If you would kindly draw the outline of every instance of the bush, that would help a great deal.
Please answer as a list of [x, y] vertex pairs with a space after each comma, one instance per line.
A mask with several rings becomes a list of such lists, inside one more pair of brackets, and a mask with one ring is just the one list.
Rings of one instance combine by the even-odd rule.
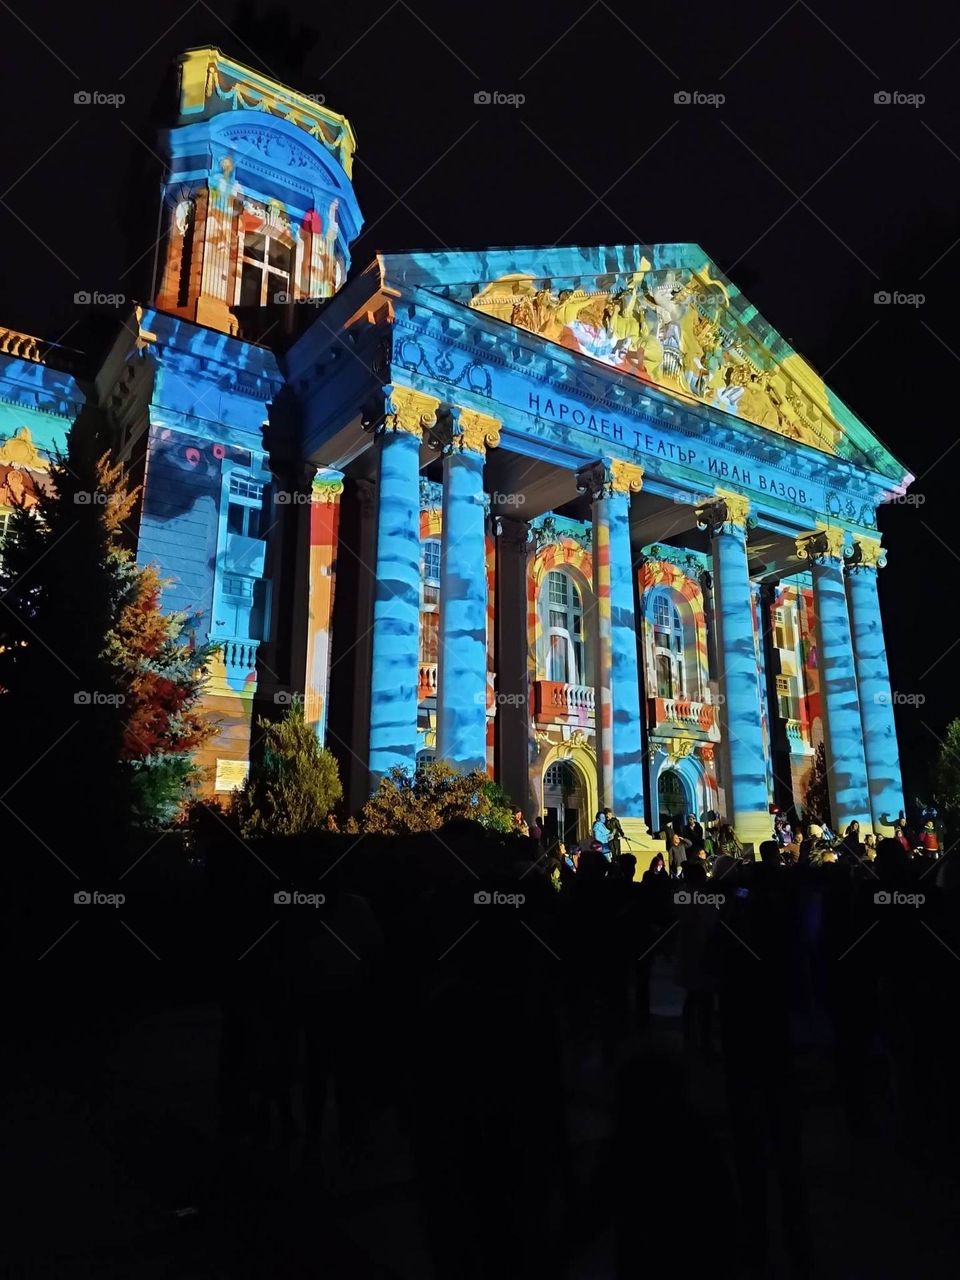
[[436, 830], [455, 820], [469, 819], [498, 832], [508, 832], [511, 828], [511, 813], [502, 790], [481, 769], [464, 775], [444, 761], [424, 763], [413, 773], [398, 765], [383, 777], [377, 790], [364, 806], [360, 820], [362, 831], [373, 834], [410, 835]]
[[245, 836], [300, 834], [322, 828], [327, 815], [343, 794], [335, 759], [318, 741], [314, 729], [305, 723], [301, 708], [290, 708], [281, 720], [273, 722], [261, 718], [257, 723], [263, 734], [263, 756], [252, 765], [246, 783], [235, 795], [231, 812]]

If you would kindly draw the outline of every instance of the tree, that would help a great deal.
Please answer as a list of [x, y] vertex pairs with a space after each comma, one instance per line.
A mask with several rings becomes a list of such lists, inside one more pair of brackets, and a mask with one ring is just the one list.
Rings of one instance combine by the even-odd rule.
[[153, 567], [138, 565], [123, 536], [138, 494], [128, 491], [121, 464], [110, 462], [107, 424], [102, 410], [88, 404], [68, 432], [65, 453], [56, 457], [35, 507], [15, 510], [0, 570], [0, 706], [10, 728], [0, 740], [0, 764], [13, 786], [6, 802], [23, 827], [44, 842], [87, 832], [95, 845], [132, 818], [150, 821], [172, 816], [195, 771], [188, 755], [213, 732], [198, 709], [211, 648], [191, 645], [185, 615], [161, 612], [161, 584]]
[[382, 779], [376, 791], [365, 804], [360, 819], [361, 828], [368, 833], [400, 835], [417, 834], [438, 829], [455, 819], [470, 819], [497, 831], [506, 832], [511, 829], [512, 820], [505, 794], [481, 769], [463, 775], [445, 761], [423, 763], [412, 773], [401, 766], [395, 766]]
[[301, 707], [290, 707], [280, 721], [272, 722], [262, 718], [257, 723], [263, 734], [263, 756], [252, 765], [246, 784], [235, 794], [233, 812], [244, 835], [292, 835], [319, 829], [327, 815], [343, 794], [335, 757], [320, 745], [313, 727], [305, 723]]
[[16, 816], [25, 839], [27, 829], [61, 856], [56, 844], [64, 830], [73, 835], [109, 827], [125, 807], [125, 780], [121, 760], [125, 694], [120, 675], [107, 654], [107, 636], [119, 610], [123, 591], [115, 560], [116, 529], [128, 516], [133, 496], [119, 506], [99, 483], [112, 478], [100, 463], [107, 448], [101, 411], [87, 406], [68, 432], [65, 453], [53, 460], [47, 483], [33, 508], [19, 507], [12, 516], [0, 571], [0, 693], [5, 732], [0, 737], [2, 775], [11, 789], [3, 802]]
[[960, 815], [960, 719], [954, 719], [948, 724], [934, 772], [936, 794], [944, 812], [955, 824]]
[[832, 828], [826, 757], [824, 743], [820, 742], [816, 747], [812, 763], [806, 778], [804, 789], [804, 818], [808, 821], [824, 822]]
[[121, 674], [126, 693], [122, 756], [131, 766], [133, 816], [141, 822], [165, 822], [174, 818], [201, 774], [191, 755], [216, 732], [200, 705], [207, 674], [207, 665], [217, 646], [194, 646], [189, 631], [190, 615], [185, 612], [164, 613], [161, 608], [162, 583], [153, 565], [138, 566], [121, 551], [118, 572], [129, 583], [122, 607], [108, 638], [108, 655]]

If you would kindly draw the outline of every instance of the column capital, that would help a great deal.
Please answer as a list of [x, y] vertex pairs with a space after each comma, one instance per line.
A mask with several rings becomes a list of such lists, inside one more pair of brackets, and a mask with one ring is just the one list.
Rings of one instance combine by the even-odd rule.
[[493, 523], [495, 536], [504, 543], [516, 547], [526, 547], [530, 540], [530, 527], [528, 522], [499, 515], [495, 515]]
[[577, 472], [577, 488], [579, 493], [587, 493], [595, 501], [617, 494], [625, 496], [641, 491], [644, 471], [641, 466], [615, 458], [605, 458]]
[[378, 423], [372, 423], [367, 429], [372, 429], [378, 435], [388, 431], [393, 433], [402, 432], [419, 437], [423, 430], [433, 427], [440, 403], [438, 399], [408, 387], [388, 384], [383, 389], [385, 398], [386, 412]]
[[312, 480], [312, 498], [314, 502], [327, 504], [338, 503], [344, 490], [344, 473], [331, 468], [320, 468]]
[[814, 563], [820, 563], [825, 559], [842, 560], [844, 551], [845, 531], [841, 526], [819, 526], [814, 533], [800, 536], [796, 540], [796, 548], [798, 557]]
[[428, 445], [445, 456], [455, 453], [471, 452], [483, 457], [488, 447], [497, 447], [500, 442], [500, 433], [502, 426], [500, 420], [476, 410], [453, 405], [443, 407], [428, 433]]
[[880, 540], [866, 537], [854, 537], [852, 551], [846, 556], [846, 564], [849, 569], [878, 569], [885, 566], [887, 553], [885, 548], [881, 546]]
[[718, 488], [713, 499], [708, 500], [695, 508], [698, 527], [707, 531], [712, 537], [728, 526], [746, 530], [750, 509], [750, 500], [739, 493]]

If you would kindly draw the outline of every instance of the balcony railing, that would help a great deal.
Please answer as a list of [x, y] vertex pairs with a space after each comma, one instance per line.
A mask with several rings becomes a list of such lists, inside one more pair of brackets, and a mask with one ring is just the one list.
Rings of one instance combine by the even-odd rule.
[[229, 678], [238, 675], [245, 675], [251, 671], [255, 670], [258, 650], [260, 641], [253, 639], [239, 639], [235, 638], [222, 641], [224, 665]]
[[438, 668], [436, 663], [421, 663], [419, 667], [418, 680], [418, 701], [437, 697], [437, 674]]
[[667, 722], [712, 736], [717, 726], [716, 705], [681, 697], [673, 698], [658, 698], [648, 698], [648, 708], [651, 728], [656, 728]]
[[595, 690], [593, 686], [578, 685], [551, 681], [536, 681], [534, 688], [535, 715], [542, 720], [567, 721], [580, 724], [592, 723], [595, 715]]

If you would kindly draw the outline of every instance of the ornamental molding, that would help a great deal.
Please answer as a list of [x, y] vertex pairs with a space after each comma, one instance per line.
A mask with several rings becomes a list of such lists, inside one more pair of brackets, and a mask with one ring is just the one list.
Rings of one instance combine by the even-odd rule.
[[845, 563], [849, 569], [878, 569], [885, 566], [887, 562], [887, 552], [878, 539], [864, 538], [854, 538], [851, 550], [845, 554]]
[[494, 417], [472, 409], [457, 408], [452, 411], [455, 424], [455, 440], [461, 451], [466, 450], [481, 454], [485, 453], [486, 448], [497, 447], [500, 443], [501, 422]]
[[592, 501], [598, 501], [614, 495], [625, 496], [639, 492], [642, 487], [644, 469], [639, 465], [617, 459], [609, 458], [584, 468], [577, 473], [576, 483], [578, 492], [588, 494]]
[[384, 387], [386, 412], [379, 422], [369, 422], [364, 425], [378, 435], [388, 432], [402, 432], [419, 437], [424, 429], [432, 429], [436, 424], [440, 400], [421, 392], [405, 386], [389, 386]]
[[338, 503], [344, 491], [344, 477], [341, 472], [331, 469], [321, 469], [312, 480], [312, 500], [317, 503], [328, 504]]
[[724, 531], [730, 532], [736, 529], [746, 531], [749, 519], [750, 501], [747, 497], [728, 490], [716, 489], [714, 498], [697, 506], [695, 510], [698, 528], [707, 532], [710, 538]]
[[795, 539], [798, 558], [814, 563], [821, 563], [827, 559], [841, 560], [844, 554], [845, 530], [839, 526], [820, 526], [816, 532]]
[[[784, 466], [799, 482], [823, 486], [829, 514], [838, 514], [866, 528], [875, 528], [879, 494], [849, 492], [837, 487], [838, 477], [822, 478], [823, 462], [832, 458], [818, 450], [820, 469], [812, 463], [801, 470], [793, 470], [787, 459], [798, 460], [788, 447], [778, 446], [775, 432], [770, 441], [749, 442], [742, 432], [743, 420], [721, 421], [703, 405], [668, 405], [653, 397], [643, 383], [637, 389], [595, 377], [599, 389], [585, 390], [569, 366], [538, 351], [544, 366], [530, 382], [553, 390], [558, 396], [586, 395], [596, 408], [627, 416], [631, 420], [691, 440], [701, 440], [708, 424], [717, 446], [758, 466], [765, 464]], [[466, 336], [462, 338], [430, 331], [429, 322], [447, 322], [443, 312], [434, 310], [422, 302], [416, 302], [417, 321], [397, 314], [391, 361], [411, 375], [425, 376], [450, 385], [459, 385], [466, 379], [471, 391], [492, 398], [491, 368], [497, 367], [523, 374], [530, 360], [520, 361], [504, 339], [480, 345]], [[451, 353], [461, 353], [463, 364], [456, 363]], [[519, 337], [512, 344], [522, 347]]]

